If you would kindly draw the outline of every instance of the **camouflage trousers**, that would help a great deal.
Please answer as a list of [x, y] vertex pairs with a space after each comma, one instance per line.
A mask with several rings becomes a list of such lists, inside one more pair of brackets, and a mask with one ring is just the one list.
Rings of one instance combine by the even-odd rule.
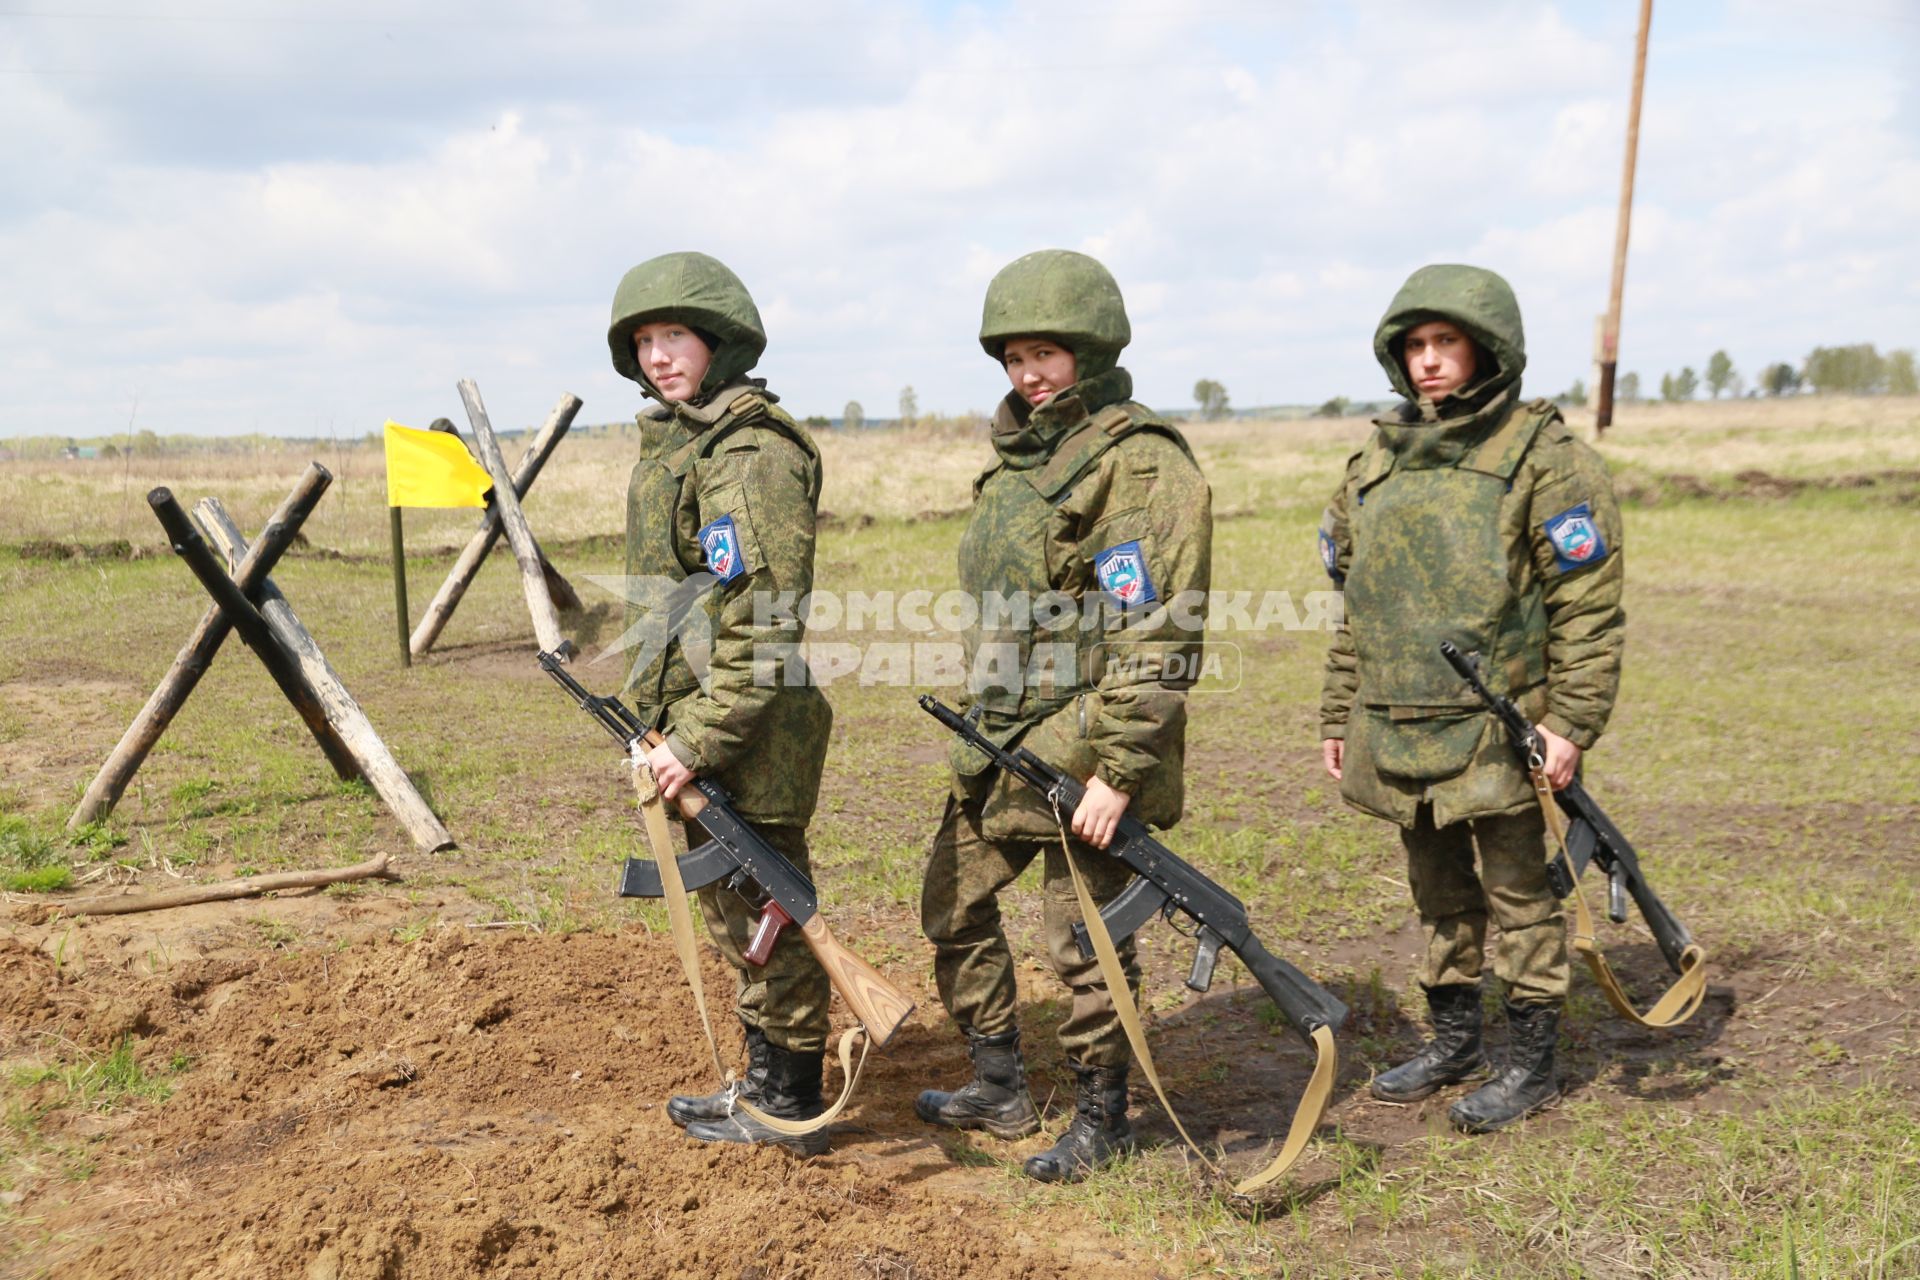
[[[979, 805], [950, 798], [933, 842], [921, 899], [923, 931], [935, 947], [935, 974], [941, 1000], [955, 1022], [990, 1036], [1017, 1026], [1017, 997], [1013, 958], [1002, 925], [999, 896], [1039, 855], [1043, 863], [1043, 928], [1049, 962], [1071, 996], [1069, 1014], [1057, 1033], [1068, 1058], [1093, 1066], [1114, 1067], [1130, 1062], [1130, 1050], [1096, 960], [1081, 957], [1070, 930], [1082, 918], [1060, 840], [989, 840], [981, 834]], [[1074, 853], [1095, 902], [1106, 904], [1130, 882], [1133, 873], [1116, 859], [1075, 840]], [[1121, 961], [1137, 999], [1140, 976], [1132, 940], [1116, 940]]]
[[1513, 814], [1467, 819], [1436, 829], [1431, 804], [1420, 805], [1413, 828], [1400, 828], [1416, 907], [1429, 936], [1422, 982], [1429, 987], [1480, 982], [1489, 915], [1500, 929], [1493, 965], [1511, 1003], [1562, 1005], [1569, 989], [1568, 947], [1561, 906], [1547, 885], [1545, 822], [1536, 806]]
[[[743, 1024], [760, 1029], [772, 1043], [794, 1052], [816, 1052], [825, 1050], [829, 1028], [830, 981], [796, 927], [787, 927], [779, 936], [764, 967], [751, 967], [744, 956], [758, 922], [760, 908], [721, 881], [699, 889], [697, 895], [711, 938], [736, 974], [736, 1010]], [[757, 832], [803, 872], [811, 873], [804, 827], [755, 824]], [[707, 833], [695, 823], [684, 824], [689, 849], [707, 840]], [[742, 885], [750, 893], [758, 886]]]

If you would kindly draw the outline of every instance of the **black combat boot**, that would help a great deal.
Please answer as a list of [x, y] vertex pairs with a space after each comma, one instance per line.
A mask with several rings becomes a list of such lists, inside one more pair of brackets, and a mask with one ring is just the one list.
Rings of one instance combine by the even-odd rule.
[[1112, 1067], [1096, 1067], [1069, 1060], [1068, 1065], [1076, 1076], [1075, 1115], [1067, 1130], [1049, 1151], [1028, 1159], [1023, 1166], [1026, 1175], [1042, 1182], [1078, 1182], [1091, 1172], [1134, 1150], [1135, 1142], [1127, 1117], [1129, 1064]]
[[1377, 1076], [1369, 1087], [1374, 1098], [1401, 1104], [1425, 1098], [1441, 1087], [1466, 1080], [1484, 1067], [1481, 990], [1479, 983], [1447, 985], [1425, 989], [1435, 1037], [1410, 1060]]
[[1456, 1127], [1468, 1133], [1484, 1133], [1501, 1129], [1552, 1103], [1560, 1097], [1553, 1068], [1561, 1009], [1556, 1005], [1516, 1005], [1509, 1003], [1505, 1006], [1510, 1032], [1510, 1042], [1505, 1069], [1485, 1085], [1449, 1109], [1449, 1118]]
[[[807, 1120], [819, 1116], [825, 1109], [821, 1096], [823, 1052], [793, 1052], [769, 1041], [766, 1047], [767, 1066], [759, 1095], [752, 1104], [768, 1115], [783, 1120]], [[696, 1120], [686, 1126], [688, 1136], [707, 1142], [778, 1145], [805, 1157], [826, 1153], [830, 1144], [825, 1128], [801, 1136], [782, 1134], [737, 1110], [724, 1118], [712, 1121]]]
[[1002, 1139], [1018, 1139], [1039, 1131], [1039, 1116], [1028, 1089], [1017, 1028], [989, 1036], [964, 1027], [975, 1077], [956, 1092], [927, 1090], [917, 1095], [915, 1112], [926, 1122], [962, 1130], [983, 1130]]
[[767, 1069], [767, 1040], [760, 1028], [743, 1022], [748, 1059], [746, 1073], [716, 1092], [701, 1096], [679, 1095], [671, 1097], [667, 1105], [667, 1114], [672, 1123], [683, 1128], [695, 1121], [721, 1121], [732, 1113], [731, 1104], [736, 1098], [758, 1104]]

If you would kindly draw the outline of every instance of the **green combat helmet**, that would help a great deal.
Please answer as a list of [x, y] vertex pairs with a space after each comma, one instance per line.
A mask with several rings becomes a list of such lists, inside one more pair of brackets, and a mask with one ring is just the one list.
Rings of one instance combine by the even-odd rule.
[[1075, 354], [1078, 380], [1084, 381], [1113, 369], [1132, 336], [1120, 289], [1110, 272], [1094, 258], [1068, 250], [1044, 250], [1025, 255], [1002, 269], [990, 283], [984, 304], [980, 340], [983, 349], [996, 360], [1002, 360], [1006, 341], [1022, 336], [1053, 337]]
[[1414, 403], [1421, 397], [1408, 380], [1403, 357], [1403, 341], [1408, 332], [1424, 323], [1443, 319], [1461, 327], [1493, 361], [1494, 369], [1480, 371], [1480, 381], [1451, 393], [1456, 401], [1482, 401], [1518, 380], [1526, 364], [1524, 331], [1519, 307], [1511, 286], [1499, 275], [1484, 268], [1454, 264], [1432, 264], [1414, 271], [1396, 295], [1376, 331], [1373, 350], [1396, 392]]
[[657, 398], [656, 390], [641, 369], [633, 345], [633, 333], [641, 323], [674, 319], [717, 339], [717, 344], [696, 400], [732, 383], [754, 367], [766, 347], [766, 335], [756, 305], [740, 279], [716, 258], [696, 252], [677, 252], [654, 257], [630, 269], [619, 284], [612, 305], [608, 341], [615, 369]]

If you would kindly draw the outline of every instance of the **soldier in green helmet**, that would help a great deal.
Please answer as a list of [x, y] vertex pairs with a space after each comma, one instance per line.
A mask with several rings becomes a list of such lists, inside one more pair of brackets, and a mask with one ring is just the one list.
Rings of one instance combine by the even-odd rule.
[[1429, 937], [1422, 974], [1435, 1037], [1412, 1058], [1373, 1080], [1375, 1098], [1408, 1103], [1483, 1070], [1481, 981], [1488, 917], [1500, 928], [1492, 965], [1502, 984], [1511, 1044], [1503, 1070], [1449, 1110], [1452, 1123], [1466, 1132], [1486, 1132], [1509, 1125], [1558, 1098], [1553, 1059], [1569, 975], [1565, 925], [1546, 877], [1545, 825], [1535, 793], [1501, 727], [1439, 652], [1443, 639], [1479, 656], [1490, 687], [1514, 699], [1541, 732], [1548, 781], [1564, 787], [1607, 723], [1616, 696], [1624, 637], [1622, 533], [1618, 508], [1604, 462], [1572, 433], [1550, 401], [1520, 398], [1526, 349], [1518, 304], [1506, 280], [1476, 266], [1430, 265], [1414, 273], [1396, 296], [1374, 335], [1375, 354], [1404, 402], [1350, 460], [1319, 531], [1325, 569], [1345, 593], [1346, 619], [1328, 654], [1321, 713], [1324, 763], [1350, 805], [1399, 825], [1415, 903]]
[[[1044, 866], [1044, 927], [1049, 960], [1072, 1000], [1058, 1035], [1076, 1082], [1075, 1115], [1054, 1148], [1025, 1162], [1026, 1173], [1042, 1181], [1071, 1181], [1132, 1148], [1127, 1089], [1131, 1053], [1096, 961], [1080, 956], [1070, 930], [1080, 917], [1063, 847], [1063, 821], [1097, 902], [1107, 902], [1131, 879], [1123, 863], [1101, 854], [1124, 812], [1164, 828], [1180, 817], [1187, 690], [1198, 667], [1211, 551], [1210, 490], [1179, 431], [1132, 398], [1132, 379], [1116, 362], [1131, 333], [1118, 285], [1100, 262], [1057, 249], [1026, 255], [999, 272], [988, 289], [979, 341], [1013, 383], [991, 426], [996, 460], [975, 482], [975, 504], [959, 549], [959, 580], [982, 613], [965, 637], [971, 709], [983, 731], [1005, 746], [1018, 743], [1089, 783], [1086, 800], [1062, 816], [963, 742], [954, 745], [952, 790], [932, 846], [922, 897], [922, 926], [936, 949], [936, 980], [943, 1004], [967, 1037], [974, 1077], [959, 1090], [920, 1093], [915, 1110], [931, 1123], [1016, 1139], [1040, 1128], [1021, 1053], [1013, 959], [1003, 930], [998, 897], [1038, 855]], [[1120, 945], [1123, 962], [1137, 991], [1138, 973], [1129, 939]], [[1081, 625], [1089, 610], [1105, 610], [1097, 626]]]
[[[688, 252], [659, 256], [630, 269], [615, 292], [608, 337], [614, 367], [658, 404], [639, 415], [642, 454], [631, 475], [627, 504], [627, 572], [630, 585], [629, 636], [645, 637], [625, 686], [641, 717], [664, 735], [647, 760], [669, 801], [696, 775], [713, 779], [732, 793], [737, 810], [799, 869], [809, 868], [806, 828], [814, 810], [831, 726], [831, 708], [793, 653], [803, 635], [792, 610], [755, 609], [764, 592], [804, 596], [811, 590], [821, 466], [817, 447], [760, 380], [747, 378], [767, 344], [758, 309], [735, 273], [710, 256]], [[721, 1143], [776, 1143], [808, 1156], [828, 1149], [824, 1130], [797, 1137], [777, 1133], [731, 1106], [737, 1093], [771, 1116], [804, 1120], [821, 1114], [822, 1063], [828, 1029], [829, 979], [795, 930], [781, 935], [764, 967], [750, 967], [744, 956], [758, 913], [741, 891], [714, 885], [698, 892], [710, 934], [738, 975], [737, 1012], [745, 1031], [749, 1065], [743, 1080], [711, 1096], [671, 1098], [667, 1114], [693, 1137]], [[689, 847], [705, 836], [689, 828]]]

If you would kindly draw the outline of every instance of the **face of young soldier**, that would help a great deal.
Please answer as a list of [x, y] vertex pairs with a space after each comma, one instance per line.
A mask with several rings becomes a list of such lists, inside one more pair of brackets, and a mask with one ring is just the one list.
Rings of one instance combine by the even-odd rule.
[[1077, 365], [1075, 355], [1052, 339], [1041, 337], [1009, 339], [1003, 349], [1003, 362], [1013, 388], [1036, 407], [1076, 381]]
[[1408, 333], [1404, 346], [1404, 359], [1409, 379], [1422, 398], [1436, 402], [1472, 381], [1477, 371], [1477, 357], [1474, 344], [1458, 327], [1446, 321], [1433, 321], [1419, 325]]
[[700, 337], [683, 324], [671, 321], [656, 321], [638, 325], [633, 335], [636, 356], [641, 368], [666, 401], [681, 402], [691, 399], [697, 392], [710, 365], [712, 354]]

